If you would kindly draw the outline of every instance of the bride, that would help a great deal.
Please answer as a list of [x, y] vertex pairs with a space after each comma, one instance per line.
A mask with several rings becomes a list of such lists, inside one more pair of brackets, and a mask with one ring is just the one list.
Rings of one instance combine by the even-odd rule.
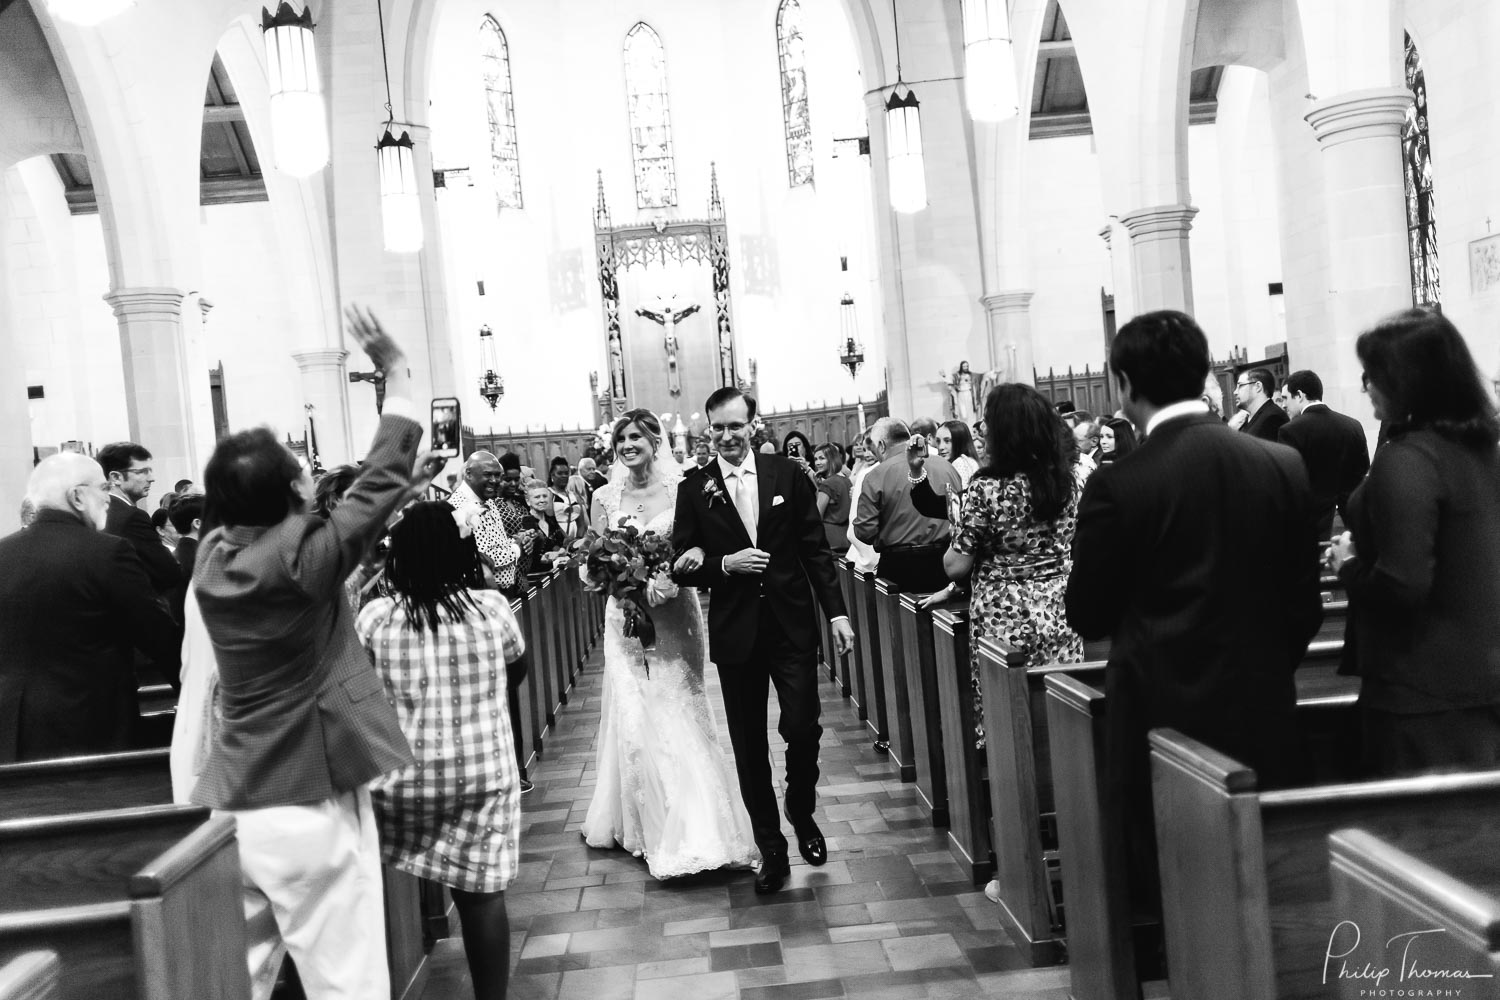
[[[664, 574], [651, 584], [656, 643], [649, 651], [623, 633], [623, 613], [612, 597], [606, 612], [602, 715], [597, 748], [597, 785], [581, 831], [590, 847], [621, 847], [646, 860], [651, 876], [662, 879], [733, 866], [751, 867], [760, 859], [734, 770], [718, 742], [704, 679], [708, 635], [696, 590], [675, 587]], [[615, 526], [625, 523], [670, 537], [681, 470], [669, 459], [659, 460], [663, 432], [658, 418], [647, 409], [633, 409], [613, 424], [616, 473], [594, 495], [592, 524]], [[694, 549], [687, 558], [701, 561], [701, 553]]]

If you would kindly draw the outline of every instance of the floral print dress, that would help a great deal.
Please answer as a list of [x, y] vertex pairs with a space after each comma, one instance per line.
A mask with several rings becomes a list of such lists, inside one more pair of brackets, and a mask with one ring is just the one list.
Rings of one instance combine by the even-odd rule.
[[1025, 654], [1027, 667], [1057, 662], [1082, 662], [1083, 640], [1066, 625], [1064, 595], [1071, 564], [1071, 549], [1084, 473], [1075, 469], [1075, 488], [1058, 519], [1039, 522], [1033, 512], [1030, 483], [1023, 473], [1004, 480], [977, 476], [966, 491], [953, 548], [975, 559], [971, 575], [970, 623], [971, 666], [974, 694], [977, 746], [984, 747], [983, 713], [978, 655], [979, 639], [994, 638]]

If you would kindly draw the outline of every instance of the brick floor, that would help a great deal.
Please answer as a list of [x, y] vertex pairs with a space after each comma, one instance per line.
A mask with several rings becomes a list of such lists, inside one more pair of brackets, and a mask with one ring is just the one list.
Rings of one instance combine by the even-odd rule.
[[[876, 754], [852, 704], [824, 676], [820, 797], [817, 817], [829, 843], [830, 861], [822, 868], [807, 867], [793, 849], [791, 885], [772, 897], [755, 896], [751, 872], [718, 872], [666, 883], [651, 879], [643, 863], [620, 851], [589, 849], [578, 835], [593, 787], [602, 662], [596, 650], [548, 742], [546, 757], [531, 771], [537, 789], [523, 798], [523, 852], [520, 873], [507, 893], [512, 932], [511, 1000], [795, 1000], [1002, 996], [1019, 1000], [1068, 1000], [1066, 968], [1031, 970], [998, 928], [994, 906], [968, 884], [947, 852], [944, 837], [922, 821], [912, 784], [903, 784], [885, 758]], [[454, 936], [436, 946], [424, 1000], [468, 1000], [471, 993], [461, 942]], [[722, 745], [728, 746], [716, 676], [709, 680]], [[782, 771], [773, 695], [769, 720], [778, 776]]]

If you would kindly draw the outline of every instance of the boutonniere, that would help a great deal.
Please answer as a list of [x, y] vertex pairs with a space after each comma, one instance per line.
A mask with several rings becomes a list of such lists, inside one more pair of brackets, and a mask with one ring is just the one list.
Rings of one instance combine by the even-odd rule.
[[727, 499], [717, 480], [711, 476], [705, 476], [702, 488], [703, 493], [708, 499], [708, 505], [711, 510], [715, 502], [722, 501], [727, 503]]

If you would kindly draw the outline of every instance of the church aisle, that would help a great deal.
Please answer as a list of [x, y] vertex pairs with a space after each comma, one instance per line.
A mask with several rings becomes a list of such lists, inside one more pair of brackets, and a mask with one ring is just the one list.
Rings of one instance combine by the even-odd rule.
[[[537, 789], [523, 798], [523, 856], [518, 878], [507, 893], [514, 953], [511, 1000], [791, 1000], [1003, 996], [1020, 1000], [1067, 1000], [1066, 968], [1031, 970], [1000, 932], [996, 907], [966, 881], [916, 803], [914, 785], [901, 784], [888, 760], [873, 753], [869, 733], [833, 683], [821, 684], [824, 730], [818, 818], [829, 844], [830, 860], [822, 869], [807, 866], [793, 849], [790, 886], [772, 897], [755, 896], [750, 872], [721, 872], [664, 885], [650, 878], [643, 863], [621, 851], [593, 850], [578, 835], [594, 784], [594, 745], [600, 714], [602, 655], [596, 650], [561, 716], [545, 760], [532, 770]], [[455, 936], [438, 944], [424, 1000], [466, 1000], [471, 995], [460, 940]], [[716, 676], [709, 690], [724, 747], [729, 747]], [[770, 722], [778, 776], [782, 771], [772, 696]]]

